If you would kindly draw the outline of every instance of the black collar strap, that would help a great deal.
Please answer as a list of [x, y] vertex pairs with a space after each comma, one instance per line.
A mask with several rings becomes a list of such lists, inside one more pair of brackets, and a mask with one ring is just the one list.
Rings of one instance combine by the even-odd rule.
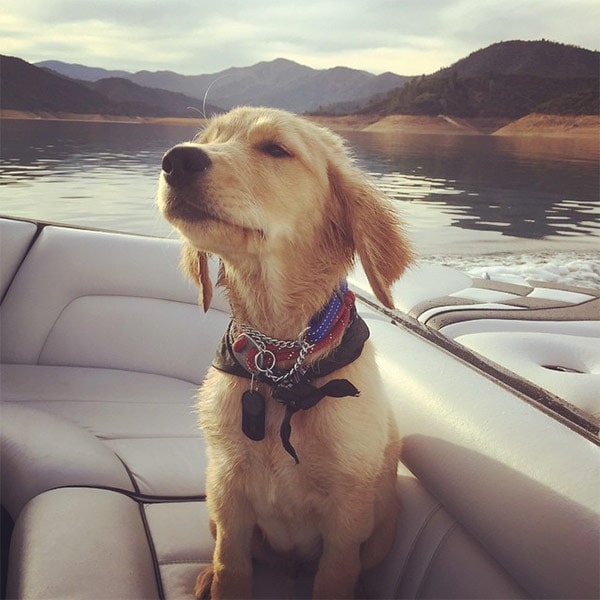
[[[291, 426], [290, 422], [293, 414], [299, 410], [306, 410], [313, 407], [325, 396], [336, 397], [359, 396], [359, 391], [349, 381], [342, 379], [332, 380], [318, 388], [310, 383], [315, 379], [326, 376], [351, 363], [359, 357], [369, 334], [368, 326], [353, 307], [349, 322], [340, 344], [326, 357], [306, 366], [302, 374], [293, 382], [275, 386], [272, 381], [260, 374], [252, 374], [237, 361], [230, 344], [229, 327], [218, 347], [212, 366], [220, 371], [248, 379], [254, 379], [273, 386], [273, 397], [286, 406], [286, 413], [280, 429], [280, 434], [284, 448], [298, 464], [298, 458], [294, 449], [290, 442]], [[263, 439], [259, 436], [250, 439]]]

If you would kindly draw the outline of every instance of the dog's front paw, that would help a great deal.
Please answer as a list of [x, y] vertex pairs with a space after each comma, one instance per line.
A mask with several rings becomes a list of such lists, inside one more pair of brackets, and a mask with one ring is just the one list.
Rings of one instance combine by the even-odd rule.
[[201, 571], [197, 577], [194, 592], [196, 600], [218, 600], [252, 598], [252, 573], [229, 572], [225, 577], [222, 570], [216, 570], [212, 564]]
[[209, 600], [211, 597], [211, 589], [214, 576], [214, 570], [212, 564], [211, 564], [200, 572], [196, 580], [194, 591], [194, 595], [197, 600]]

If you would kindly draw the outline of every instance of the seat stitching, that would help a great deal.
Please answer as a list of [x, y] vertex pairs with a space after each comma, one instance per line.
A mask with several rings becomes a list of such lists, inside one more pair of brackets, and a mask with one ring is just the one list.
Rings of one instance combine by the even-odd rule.
[[424, 573], [414, 598], [420, 598], [424, 587], [428, 577], [432, 569], [432, 566], [450, 536], [458, 526], [457, 520], [452, 523], [452, 524], [440, 539], [436, 548], [430, 559], [426, 569]]
[[157, 588], [158, 595], [160, 600], [165, 600], [166, 598], [160, 570], [160, 563], [148, 521], [144, 504], [138, 501], [138, 506], [151, 557]]
[[421, 525], [411, 544], [410, 548], [402, 565], [394, 587], [394, 597], [398, 597], [398, 592], [403, 582], [406, 568], [413, 554], [422, 534], [429, 524], [433, 517], [443, 506], [439, 503], [433, 507]]

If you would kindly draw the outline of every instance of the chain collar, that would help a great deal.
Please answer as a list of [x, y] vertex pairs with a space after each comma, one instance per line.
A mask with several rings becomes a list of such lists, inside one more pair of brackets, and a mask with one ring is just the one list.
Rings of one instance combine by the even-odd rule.
[[[265, 433], [266, 402], [263, 395], [254, 386], [254, 380], [266, 383], [271, 387], [273, 398], [285, 406], [285, 414], [279, 431], [283, 447], [298, 463], [299, 459], [290, 441], [292, 416], [298, 411], [311, 409], [323, 398], [327, 396], [339, 398], [358, 395], [359, 391], [349, 381], [341, 379], [330, 380], [318, 388], [313, 382], [330, 374], [351, 363], [358, 358], [369, 335], [368, 327], [356, 312], [353, 295], [345, 299], [345, 304], [350, 307], [333, 327], [334, 333], [326, 336], [323, 341], [315, 345], [308, 343], [305, 334], [300, 336], [298, 340], [276, 340], [245, 326], [240, 326], [232, 321], [219, 346], [213, 362], [213, 367], [223, 372], [250, 380], [250, 388], [242, 394], [242, 430], [246, 436], [255, 441], [263, 440]], [[324, 358], [306, 364], [305, 358], [319, 346], [323, 347], [339, 334], [341, 340]], [[287, 359], [295, 361], [291, 368], [283, 372], [275, 369], [277, 357], [281, 352]], [[239, 327], [241, 334], [235, 337]], [[258, 370], [255, 360], [258, 355]]]
[[[294, 340], [280, 340], [266, 335], [248, 325], [240, 323], [233, 318], [227, 334], [229, 344], [237, 361], [251, 374], [263, 378], [276, 385], [290, 386], [299, 382], [309, 368], [304, 364], [308, 355], [320, 349], [342, 337], [350, 320], [350, 315], [354, 307], [354, 294], [348, 290], [346, 282], [342, 281], [327, 303], [310, 321], [306, 329]], [[286, 370], [277, 369], [277, 363], [294, 361], [290, 368]]]
[[[245, 365], [250, 372], [256, 372], [276, 385], [297, 382], [306, 371], [303, 367], [306, 356], [314, 349], [315, 345], [308, 342], [304, 332], [295, 340], [280, 340], [272, 338], [249, 326], [240, 324], [233, 320], [228, 332], [229, 342], [236, 358], [240, 364]], [[295, 361], [290, 369], [284, 372], [276, 370], [277, 362], [293, 360], [295, 357]]]

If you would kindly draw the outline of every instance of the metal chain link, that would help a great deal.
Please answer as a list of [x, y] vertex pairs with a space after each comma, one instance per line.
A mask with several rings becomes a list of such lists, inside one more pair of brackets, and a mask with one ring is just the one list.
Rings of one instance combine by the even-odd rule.
[[256, 346], [263, 351], [267, 351], [265, 345], [268, 344], [280, 349], [299, 349], [299, 354], [293, 366], [286, 372], [281, 375], [275, 375], [272, 367], [264, 369], [259, 369], [259, 372], [275, 384], [280, 384], [284, 385], [297, 374], [301, 376], [307, 371], [303, 367], [304, 360], [314, 346], [304, 338], [306, 330], [302, 332], [297, 340], [280, 340], [267, 336], [261, 332], [246, 325], [235, 322], [235, 328], [252, 339]]
[[306, 330], [302, 332], [297, 340], [280, 340], [272, 338], [249, 326], [244, 324], [240, 324], [236, 322], [235, 327], [242, 332], [250, 336], [254, 341], [258, 341], [272, 345], [280, 349], [287, 349], [300, 348], [304, 342], [304, 337]]

